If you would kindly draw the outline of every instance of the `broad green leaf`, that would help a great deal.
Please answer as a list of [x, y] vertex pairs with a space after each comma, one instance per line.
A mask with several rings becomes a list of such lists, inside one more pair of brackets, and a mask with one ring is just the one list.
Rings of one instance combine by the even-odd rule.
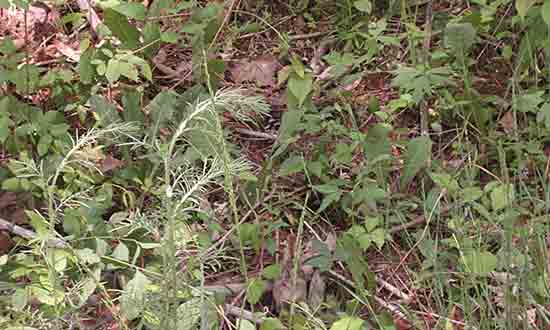
[[445, 40], [444, 38], [445, 47], [450, 48], [457, 56], [461, 56], [466, 55], [474, 43], [476, 36], [476, 31], [472, 24], [468, 23], [448, 23], [445, 29]]
[[482, 190], [478, 187], [470, 187], [462, 189], [461, 193], [463, 201], [464, 202], [469, 203], [467, 202], [472, 202], [478, 200], [483, 194]]
[[237, 330], [256, 330], [256, 326], [250, 321], [245, 319], [241, 319], [237, 320], [238, 324], [239, 324], [239, 329]]
[[144, 119], [144, 115], [141, 109], [141, 94], [138, 90], [128, 88], [123, 91], [122, 102], [124, 110], [122, 113], [124, 120], [128, 122], [133, 122], [142, 123]]
[[92, 249], [88, 248], [83, 248], [85, 249], [80, 249], [75, 251], [78, 258], [81, 263], [90, 264], [92, 264], [99, 263], [101, 259], [100, 258]]
[[304, 161], [302, 156], [300, 155], [295, 155], [286, 159], [281, 165], [281, 167], [279, 171], [279, 175], [284, 176], [295, 174], [299, 172], [303, 171]]
[[112, 255], [112, 257], [118, 260], [124, 261], [125, 262], [129, 262], [129, 250], [127, 246], [124, 243], [120, 242], [116, 247], [113, 252]]
[[514, 186], [511, 184], [502, 184], [493, 189], [490, 194], [491, 200], [491, 204], [493, 211], [498, 211], [505, 208], [510, 205], [514, 199]]
[[128, 320], [132, 320], [138, 317], [143, 310], [145, 305], [145, 294], [146, 286], [150, 284], [150, 280], [143, 274], [137, 270], [133, 279], [129, 281], [120, 298], [121, 304], [121, 312]]
[[372, 161], [383, 155], [391, 155], [391, 142], [389, 136], [391, 131], [391, 127], [385, 124], [376, 124], [368, 129], [367, 136], [365, 141], [363, 145], [363, 151], [368, 161]]
[[200, 318], [201, 308], [201, 298], [192, 298], [191, 300], [187, 301], [179, 306], [177, 312], [177, 330], [191, 330], [195, 329], [196, 325]]
[[14, 178], [9, 178], [4, 180], [2, 183], [2, 189], [8, 191], [16, 192], [20, 190], [21, 186], [19, 178], [13, 177]]
[[518, 111], [522, 112], [526, 112], [537, 113], [539, 110], [539, 105], [544, 101], [543, 97], [544, 91], [540, 90], [526, 94], [518, 95], [513, 97], [513, 107]]
[[288, 83], [288, 87], [290, 92], [297, 98], [298, 102], [298, 106], [301, 107], [312, 90], [313, 88], [313, 79], [312, 75], [308, 73], [304, 75], [304, 79], [296, 76], [291, 76]]
[[351, 316], [344, 316], [339, 320], [333, 323], [333, 324], [330, 329], [331, 330], [361, 330], [364, 322], [365, 321], [360, 318]]
[[404, 168], [403, 173], [401, 179], [401, 185], [402, 189], [406, 189], [413, 179], [427, 164], [431, 158], [431, 154], [432, 142], [429, 137], [425, 136], [421, 136], [414, 139], [408, 142], [406, 156], [404, 160]]
[[45, 134], [40, 137], [37, 147], [38, 155], [42, 156], [46, 155], [53, 141], [52, 137], [48, 134]]
[[89, 100], [90, 104], [95, 116], [98, 121], [102, 126], [106, 126], [120, 120], [118, 112], [113, 104], [109, 102], [102, 96], [97, 95], [93, 95]]
[[178, 96], [175, 92], [167, 91], [163, 91], [156, 95], [154, 99], [147, 105], [147, 109], [151, 116], [153, 120], [153, 125], [151, 125], [151, 133], [156, 134], [158, 133], [159, 128], [163, 127], [169, 124], [175, 110], [176, 106], [178, 102]]
[[472, 273], [479, 275], [486, 275], [496, 269], [498, 261], [496, 256], [489, 252], [472, 251], [464, 255], [463, 259], [463, 263], [467, 272]]
[[59, 273], [63, 272], [66, 268], [69, 255], [66, 251], [61, 249], [49, 248], [47, 251], [46, 255], [48, 259], [48, 263], [53, 266], [55, 270]]
[[332, 183], [321, 184], [323, 185], [317, 185], [313, 186], [313, 189], [323, 194], [330, 194], [335, 193], [340, 191], [339, 185], [335, 182], [330, 182]]
[[26, 288], [17, 288], [13, 294], [11, 298], [12, 307], [16, 310], [18, 311], [22, 311], [24, 307], [28, 304], [29, 300], [28, 289]]
[[543, 19], [546, 24], [550, 27], [550, 2], [549, 0], [545, 0], [543, 5], [541, 8], [541, 14]]
[[381, 228], [377, 228], [368, 234], [371, 236], [371, 240], [376, 244], [379, 249], [381, 249], [385, 242], [386, 234], [385, 230]]
[[144, 5], [142, 3], [130, 2], [125, 2], [113, 7], [111, 7], [111, 9], [127, 17], [139, 20], [144, 20], [145, 18], [146, 9]]
[[334, 192], [336, 193], [331, 193], [325, 196], [324, 197], [320, 207], [319, 206], [318, 212], [322, 212], [323, 211], [332, 204], [340, 200], [342, 193], [340, 192]]
[[31, 289], [32, 295], [38, 299], [41, 303], [48, 305], [53, 306], [57, 305], [61, 303], [65, 297], [64, 291], [57, 290], [52, 288], [45, 283], [41, 283], [40, 286], [32, 286]]
[[112, 9], [104, 9], [104, 22], [107, 27], [112, 31], [113, 35], [117, 37], [123, 44], [127, 48], [136, 48], [139, 44], [139, 33], [136, 27], [133, 26], [129, 23], [127, 18], [123, 15]]
[[362, 12], [367, 13], [365, 14], [370, 14], [372, 10], [372, 5], [370, 0], [358, 0], [353, 3], [355, 8]]
[[282, 323], [279, 319], [275, 318], [267, 317], [269, 318], [265, 318], [260, 326], [260, 330], [280, 330], [285, 329], [284, 325]]
[[258, 303], [262, 296], [266, 288], [266, 286], [265, 282], [260, 279], [256, 278], [251, 280], [247, 288], [247, 299], [250, 304], [254, 305]]
[[537, 122], [540, 123], [544, 123], [545, 128], [550, 128], [550, 102], [546, 102], [548, 103], [543, 104], [537, 114]]
[[536, 3], [536, 0], [516, 0], [515, 3], [516, 9], [518, 13], [521, 18], [525, 18], [526, 15], [528, 11], [532, 6], [532, 5]]
[[9, 128], [10, 121], [9, 117], [6, 115], [0, 115], [0, 144], [4, 144], [10, 133], [10, 126]]
[[262, 274], [263, 277], [270, 280], [274, 280], [279, 278], [281, 274], [281, 266], [278, 264], [274, 264], [269, 266], [268, 266], [263, 269]]

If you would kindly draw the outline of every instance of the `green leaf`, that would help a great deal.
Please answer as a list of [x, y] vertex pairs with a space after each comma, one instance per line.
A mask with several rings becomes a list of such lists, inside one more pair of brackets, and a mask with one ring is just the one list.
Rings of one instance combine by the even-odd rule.
[[404, 167], [403, 174], [401, 178], [401, 185], [402, 189], [406, 189], [413, 179], [427, 164], [431, 158], [431, 154], [432, 142], [429, 137], [425, 136], [421, 136], [414, 139], [408, 142], [406, 156], [404, 160]]
[[478, 200], [483, 194], [482, 190], [478, 187], [470, 187], [462, 189], [461, 193], [463, 201], [464, 202], [469, 203], [467, 202], [472, 202]]
[[9, 136], [10, 132], [10, 120], [8, 116], [6, 115], [4, 116], [0, 115], [0, 144], [4, 144]]
[[528, 11], [536, 1], [537, 0], [516, 0], [515, 3], [516, 9], [518, 13], [521, 18], [525, 18], [526, 15]]
[[14, 177], [13, 178], [9, 178], [3, 181], [2, 184], [2, 189], [8, 191], [16, 192], [20, 190], [21, 187], [19, 178]]
[[194, 330], [200, 318], [201, 310], [201, 298], [194, 298], [188, 301], [187, 301], [179, 306], [177, 312], [177, 330]]
[[361, 330], [364, 322], [365, 321], [360, 318], [351, 316], [344, 316], [339, 320], [333, 323], [333, 324], [330, 329], [331, 330]]
[[546, 102], [548, 103], [543, 104], [537, 114], [537, 122], [540, 123], [544, 123], [545, 128], [550, 128], [550, 102]]
[[318, 210], [318, 212], [322, 212], [323, 211], [332, 204], [339, 201], [342, 195], [342, 193], [340, 192], [337, 192], [326, 195], [325, 197], [324, 197], [321, 205]]
[[386, 233], [384, 229], [380, 228], [377, 228], [368, 234], [371, 236], [371, 240], [376, 244], [379, 249], [381, 249], [385, 242]]
[[537, 113], [539, 110], [539, 105], [544, 101], [543, 97], [544, 91], [540, 90], [536, 91], [526, 94], [524, 94], [513, 97], [513, 107], [518, 111], [522, 112], [526, 112]]
[[128, 320], [132, 320], [138, 317], [143, 310], [145, 305], [145, 292], [146, 286], [150, 284], [150, 280], [143, 274], [139, 271], [137, 271], [133, 279], [129, 281], [121, 296], [121, 312]]
[[144, 20], [145, 18], [146, 9], [145, 7], [142, 3], [130, 2], [126, 2], [113, 7], [111, 7], [111, 9], [127, 17], [132, 18], [138, 20]]
[[178, 100], [178, 96], [175, 92], [169, 91], [163, 91], [156, 95], [154, 99], [147, 105], [147, 109], [151, 116], [153, 120], [154, 125], [151, 125], [151, 133], [156, 134], [158, 133], [159, 128], [163, 127], [169, 124], [175, 110]]
[[498, 211], [505, 208], [510, 205], [514, 199], [514, 186], [511, 184], [502, 184], [493, 189], [490, 194], [491, 200], [491, 204], [493, 211]]
[[476, 31], [471, 23], [448, 23], [445, 29], [445, 37], [444, 41], [445, 47], [449, 48], [455, 53], [459, 56], [466, 55], [474, 43], [476, 36]]
[[44, 156], [48, 151], [53, 141], [52, 137], [48, 134], [45, 134], [40, 137], [37, 147], [37, 149], [39, 156]]
[[92, 264], [99, 263], [101, 260], [99, 256], [92, 249], [88, 248], [83, 248], [85, 249], [80, 249], [75, 251], [77, 256], [78, 256], [80, 262], [87, 264]]
[[340, 189], [338, 183], [333, 181], [333, 182], [328, 183], [320, 185], [317, 185], [313, 186], [313, 189], [323, 194], [330, 194], [338, 192], [340, 192]]
[[545, 1], [542, 7], [541, 8], [541, 14], [544, 22], [550, 27], [550, 2], [549, 0], [545, 0]]
[[262, 296], [266, 288], [266, 286], [265, 282], [260, 279], [256, 278], [250, 281], [248, 286], [247, 289], [247, 299], [250, 304], [254, 305], [258, 303]]
[[366, 14], [370, 14], [372, 10], [372, 5], [370, 0], [358, 0], [354, 2], [354, 7], [360, 11], [366, 13]]
[[129, 23], [127, 18], [123, 15], [112, 9], [104, 9], [104, 22], [109, 28], [112, 32], [123, 44], [125, 48], [136, 48], [139, 44], [139, 32], [136, 27], [133, 26]]
[[284, 176], [295, 174], [299, 172], [303, 171], [304, 161], [302, 156], [300, 155], [295, 155], [286, 159], [281, 165], [281, 167], [279, 171], [279, 175]]
[[114, 122], [119, 121], [119, 116], [118, 112], [113, 104], [109, 102], [102, 96], [97, 95], [93, 95], [89, 100], [90, 104], [95, 116], [96, 116], [98, 121], [102, 126], [106, 126]]
[[301, 107], [312, 90], [313, 88], [313, 79], [312, 75], [308, 73], [309, 74], [305, 74], [303, 78], [297, 77], [299, 76], [294, 75], [290, 77], [288, 84], [289, 91], [297, 98], [298, 102], [298, 106]]
[[496, 269], [498, 261], [496, 256], [489, 252], [472, 251], [464, 255], [463, 259], [463, 263], [467, 272], [480, 275], [486, 275]]
[[125, 262], [129, 262], [129, 250], [127, 246], [124, 243], [120, 242], [113, 251], [112, 256], [115, 259], [120, 260]]
[[142, 123], [144, 119], [144, 115], [141, 109], [141, 93], [135, 89], [128, 88], [123, 91], [122, 98], [122, 102], [124, 110], [121, 114], [126, 122], [133, 122]]
[[245, 319], [240, 319], [237, 321], [239, 324], [239, 329], [237, 330], [256, 330], [256, 327], [252, 322]]
[[281, 274], [281, 266], [278, 264], [274, 264], [264, 268], [264, 270], [262, 272], [262, 276], [265, 278], [270, 280], [274, 280], [279, 278]]
[[391, 155], [391, 142], [389, 136], [391, 131], [391, 127], [385, 124], [377, 124], [369, 128], [366, 139], [363, 145], [363, 151], [368, 161], [373, 161], [379, 157], [383, 155]]
[[172, 43], [174, 44], [178, 42], [179, 36], [178, 34], [172, 31], [166, 31], [168, 32], [163, 32], [160, 37], [161, 41], [167, 43]]
[[281, 321], [279, 319], [275, 318], [267, 317], [269, 318], [265, 318], [260, 326], [260, 330], [281, 330], [285, 328]]

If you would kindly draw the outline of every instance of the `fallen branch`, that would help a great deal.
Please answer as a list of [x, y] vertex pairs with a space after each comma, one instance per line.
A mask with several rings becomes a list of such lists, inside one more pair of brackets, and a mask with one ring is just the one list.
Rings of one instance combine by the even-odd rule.
[[[4, 219], [0, 218], [0, 230], [5, 230], [10, 232], [16, 235], [24, 238], [29, 240], [33, 240], [38, 238], [38, 236], [35, 232], [14, 224]], [[60, 248], [64, 248], [68, 246], [67, 242], [61, 239], [53, 238], [47, 240], [47, 244], [52, 247]]]

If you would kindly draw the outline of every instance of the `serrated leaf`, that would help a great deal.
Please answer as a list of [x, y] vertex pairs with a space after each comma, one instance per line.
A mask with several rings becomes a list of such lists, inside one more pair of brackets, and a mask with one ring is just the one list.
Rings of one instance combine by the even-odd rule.
[[289, 91], [297, 98], [298, 102], [298, 106], [301, 107], [312, 90], [313, 88], [313, 79], [312, 75], [308, 73], [303, 75], [305, 76], [302, 78], [295, 76], [290, 77], [288, 84]]
[[402, 189], [406, 189], [413, 179], [427, 164], [431, 157], [432, 142], [429, 137], [425, 136], [414, 138], [414, 139], [408, 142], [406, 156], [404, 160], [404, 167], [403, 174], [401, 178], [401, 185]]
[[145, 305], [145, 292], [146, 286], [150, 284], [150, 280], [143, 274], [139, 271], [137, 271], [133, 279], [129, 281], [120, 298], [121, 302], [121, 311], [125, 318], [129, 320], [133, 320], [139, 316], [143, 310]]
[[136, 27], [132, 26], [128, 21], [126, 17], [118, 12], [112, 9], [104, 9], [104, 23], [111, 31], [123, 44], [127, 48], [136, 48], [139, 44], [139, 32]]

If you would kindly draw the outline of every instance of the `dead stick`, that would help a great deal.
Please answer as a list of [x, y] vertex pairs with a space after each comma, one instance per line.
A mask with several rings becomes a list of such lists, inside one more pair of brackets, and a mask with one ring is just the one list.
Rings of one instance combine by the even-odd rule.
[[[4, 219], [0, 218], [0, 230], [5, 230], [29, 240], [37, 239], [38, 235], [34, 232], [14, 224]], [[47, 240], [47, 244], [53, 247], [59, 248], [63, 248], [68, 246], [67, 242], [61, 239], [53, 238]]]

